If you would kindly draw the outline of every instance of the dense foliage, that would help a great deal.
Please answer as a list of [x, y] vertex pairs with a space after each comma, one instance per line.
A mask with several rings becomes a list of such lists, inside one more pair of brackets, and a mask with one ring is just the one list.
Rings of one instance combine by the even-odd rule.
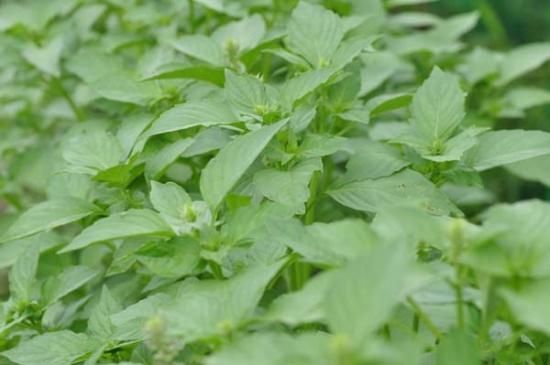
[[423, 0], [188, 0], [38, 0], [5, 2], [0, 7], [0, 263], [10, 281], [0, 308], [0, 364], [41, 365], [101, 364], [152, 365], [321, 365], [400, 364], [405, 365], [550, 364], [550, 204], [539, 200], [499, 203], [510, 176], [550, 185], [550, 132], [510, 128], [510, 120], [521, 121], [528, 109], [550, 102], [550, 92], [524, 84], [519, 79], [550, 60], [550, 43], [527, 44], [504, 53], [467, 45], [459, 40], [479, 21], [476, 12], [443, 18], [409, 9]]

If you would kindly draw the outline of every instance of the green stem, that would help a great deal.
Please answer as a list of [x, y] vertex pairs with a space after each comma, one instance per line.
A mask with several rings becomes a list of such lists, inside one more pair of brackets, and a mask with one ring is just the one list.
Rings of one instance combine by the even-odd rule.
[[300, 290], [305, 284], [308, 280], [310, 275], [311, 268], [310, 264], [301, 262], [295, 262], [293, 266], [294, 270], [293, 275], [294, 277], [293, 290]]
[[216, 279], [220, 280], [224, 278], [220, 265], [218, 263], [211, 261], [208, 262], [209, 266], [215, 278]]
[[56, 77], [52, 77], [51, 81], [54, 86], [59, 92], [61, 95], [67, 102], [69, 106], [73, 112], [78, 121], [83, 121], [84, 119], [84, 115], [82, 111], [76, 104], [72, 98], [63, 85], [61, 80], [60, 79]]
[[462, 250], [463, 242], [462, 221], [456, 220], [451, 228], [450, 236], [452, 244], [452, 257], [451, 257], [455, 272], [455, 281], [453, 284], [455, 292], [456, 302], [456, 306], [457, 324], [458, 328], [463, 329], [465, 321], [464, 318], [464, 307], [463, 284], [463, 271], [462, 266], [460, 263], [460, 257]]
[[195, 30], [195, 21], [194, 23], [195, 17], [195, 4], [194, 0], [188, 0], [189, 14], [189, 20], [191, 32], [192, 34]]
[[423, 322], [437, 340], [441, 339], [442, 335], [441, 331], [437, 327], [432, 321], [429, 317], [422, 309], [418, 303], [411, 297], [407, 297], [407, 301], [414, 311], [417, 316], [419, 320]]
[[306, 212], [304, 216], [304, 224], [308, 225], [313, 223], [315, 220], [315, 212], [319, 182], [320, 173], [318, 171], [314, 173], [310, 182], [309, 191], [310, 189], [310, 196], [306, 205]]

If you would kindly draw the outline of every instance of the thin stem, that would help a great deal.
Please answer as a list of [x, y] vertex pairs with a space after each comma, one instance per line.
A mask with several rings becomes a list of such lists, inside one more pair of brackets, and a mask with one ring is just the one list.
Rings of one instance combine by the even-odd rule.
[[315, 220], [315, 212], [319, 182], [320, 172], [315, 172], [312, 177], [309, 188], [310, 192], [310, 196], [306, 205], [306, 212], [304, 216], [304, 224], [308, 225], [313, 223]]
[[212, 273], [213, 274], [215, 279], [220, 280], [224, 278], [220, 265], [217, 263], [212, 261], [208, 261], [210, 262], [208, 263]]
[[423, 322], [437, 340], [441, 339], [442, 335], [441, 331], [437, 327], [419, 305], [411, 296], [407, 297], [407, 301], [417, 315], [419, 320]]
[[61, 95], [67, 102], [69, 106], [73, 112], [78, 121], [83, 121], [84, 119], [84, 115], [82, 111], [76, 104], [72, 98], [63, 85], [60, 79], [56, 77], [52, 77], [51, 81], [55, 88], [59, 91]]
[[463, 269], [460, 263], [460, 257], [462, 250], [463, 242], [462, 225], [462, 221], [456, 220], [453, 224], [450, 235], [452, 246], [452, 257], [451, 257], [455, 272], [455, 279], [454, 286], [456, 301], [457, 327], [463, 329], [464, 327], [464, 307], [463, 284]]
[[192, 34], [195, 30], [195, 4], [194, 0], [188, 0], [189, 14], [189, 20], [191, 32]]

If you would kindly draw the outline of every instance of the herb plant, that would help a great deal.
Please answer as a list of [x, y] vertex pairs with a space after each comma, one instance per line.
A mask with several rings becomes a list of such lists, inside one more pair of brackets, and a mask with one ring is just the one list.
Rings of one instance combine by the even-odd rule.
[[513, 129], [508, 121], [521, 122], [529, 109], [550, 102], [550, 93], [520, 80], [550, 59], [550, 43], [527, 44], [503, 53], [465, 44], [460, 39], [479, 21], [476, 12], [444, 18], [409, 10], [423, 0], [188, 0], [38, 0], [2, 2], [0, 13], [0, 263], [8, 282], [0, 308], [0, 364], [39, 365], [103, 364], [148, 365], [321, 365], [401, 364], [405, 365], [550, 364], [550, 204], [537, 200], [499, 202], [499, 191], [511, 175], [550, 185], [550, 133], [534, 129]]

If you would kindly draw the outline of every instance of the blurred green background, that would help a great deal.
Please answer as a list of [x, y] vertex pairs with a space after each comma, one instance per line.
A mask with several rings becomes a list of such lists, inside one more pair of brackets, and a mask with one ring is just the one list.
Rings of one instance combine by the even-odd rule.
[[489, 47], [506, 49], [515, 45], [533, 42], [550, 40], [550, 0], [442, 0], [425, 5], [426, 10], [442, 15], [449, 15], [468, 11], [477, 10], [482, 18], [476, 30], [471, 36], [477, 38], [474, 43], [480, 43]]

